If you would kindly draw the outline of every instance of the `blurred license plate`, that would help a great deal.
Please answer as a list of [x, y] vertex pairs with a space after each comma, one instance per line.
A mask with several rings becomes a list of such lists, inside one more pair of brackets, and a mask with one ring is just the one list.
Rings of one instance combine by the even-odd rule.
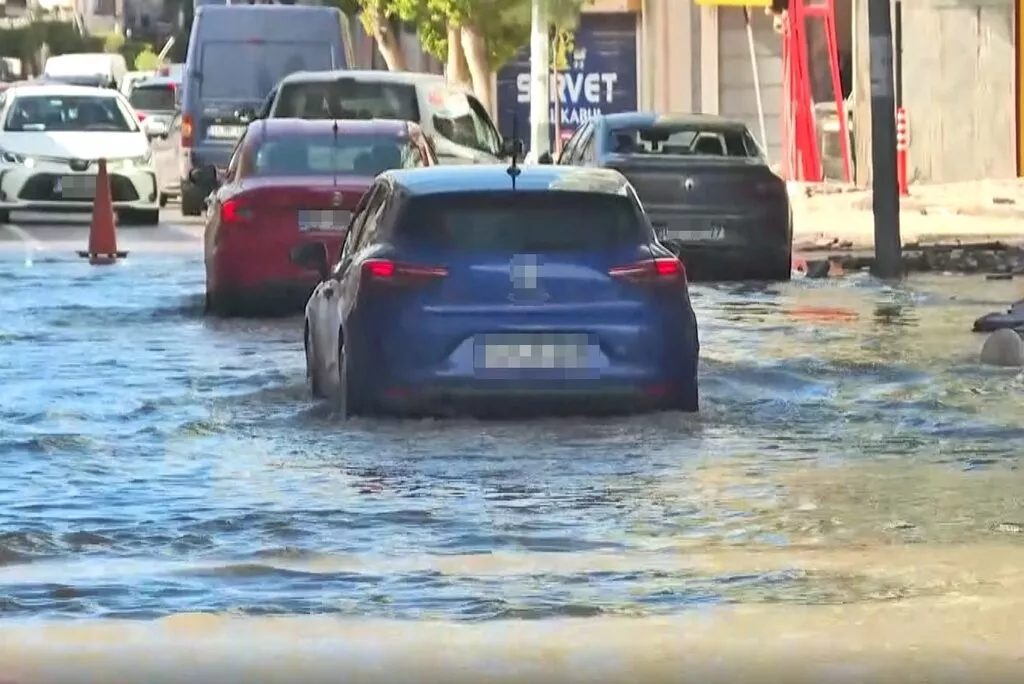
[[514, 339], [518, 336], [501, 336], [497, 339], [485, 339], [482, 346], [483, 356], [483, 367], [490, 370], [529, 369], [579, 369], [588, 367], [589, 345], [586, 339], [567, 339], [559, 341], [535, 341], [524, 335], [522, 340]]
[[706, 228], [694, 230], [665, 230], [665, 237], [669, 239], [688, 241], [720, 241], [725, 239], [725, 228], [719, 225], [714, 225]]
[[82, 175], [80, 176], [64, 176], [56, 181], [53, 193], [67, 199], [94, 199], [96, 192], [96, 176], [92, 175]]
[[243, 126], [221, 125], [210, 125], [207, 130], [208, 136], [212, 138], [227, 139], [237, 139], [244, 133], [245, 129]]
[[299, 210], [298, 215], [299, 231], [306, 232], [322, 231], [329, 232], [345, 231], [351, 218], [351, 212], [344, 210]]

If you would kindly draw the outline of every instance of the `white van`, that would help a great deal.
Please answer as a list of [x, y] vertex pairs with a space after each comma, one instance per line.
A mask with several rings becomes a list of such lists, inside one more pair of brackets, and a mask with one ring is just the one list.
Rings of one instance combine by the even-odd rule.
[[77, 53], [59, 55], [50, 57], [46, 60], [43, 71], [43, 76], [55, 80], [67, 80], [78, 83], [83, 79], [97, 79], [100, 83], [109, 87], [117, 88], [128, 71], [127, 64], [123, 56], [118, 54], [98, 53]]

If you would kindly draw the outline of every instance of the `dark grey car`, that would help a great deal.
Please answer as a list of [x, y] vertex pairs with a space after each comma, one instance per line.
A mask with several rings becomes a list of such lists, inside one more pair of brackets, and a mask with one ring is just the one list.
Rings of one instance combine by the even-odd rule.
[[692, 279], [735, 280], [789, 280], [792, 266], [792, 216], [786, 183], [770, 169], [761, 149], [744, 123], [716, 116], [695, 114], [665, 115], [638, 112], [597, 116], [581, 126], [563, 148], [558, 164], [614, 168], [630, 179], [661, 241], [677, 247]]
[[432, 145], [441, 164], [494, 163], [502, 160], [504, 150], [502, 138], [483, 105], [467, 90], [447, 85], [443, 76], [427, 73], [345, 70], [337, 71], [297, 72], [281, 80], [266, 98], [259, 118], [282, 118], [391, 119], [411, 121], [419, 125]]

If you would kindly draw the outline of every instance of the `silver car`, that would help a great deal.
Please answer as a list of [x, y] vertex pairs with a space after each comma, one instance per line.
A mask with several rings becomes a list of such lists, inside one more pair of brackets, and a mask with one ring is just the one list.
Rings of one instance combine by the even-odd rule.
[[179, 83], [171, 77], [153, 77], [135, 84], [129, 96], [129, 102], [139, 115], [141, 125], [150, 137], [160, 188], [160, 207], [165, 206], [169, 199], [180, 196], [180, 172], [179, 168], [181, 115], [179, 105]]

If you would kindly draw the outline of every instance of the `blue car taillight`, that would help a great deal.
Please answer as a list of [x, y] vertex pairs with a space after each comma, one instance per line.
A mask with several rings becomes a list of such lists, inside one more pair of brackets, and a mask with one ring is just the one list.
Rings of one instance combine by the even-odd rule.
[[611, 277], [635, 284], [656, 286], [660, 285], [685, 284], [686, 280], [685, 267], [679, 259], [672, 257], [661, 257], [615, 267], [608, 270]]

